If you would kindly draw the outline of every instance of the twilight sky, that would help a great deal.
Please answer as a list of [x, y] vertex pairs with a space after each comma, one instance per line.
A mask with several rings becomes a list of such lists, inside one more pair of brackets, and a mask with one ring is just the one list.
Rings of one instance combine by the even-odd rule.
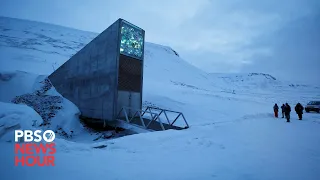
[[14, 17], [50, 23], [93, 32], [101, 32], [120, 17], [146, 30], [146, 41], [170, 46], [177, 51], [184, 59], [207, 72], [260, 72], [269, 73], [279, 78], [296, 80], [302, 82], [316, 82], [320, 84], [320, 0], [159, 0], [36, 0], [1, 0], [0, 16]]

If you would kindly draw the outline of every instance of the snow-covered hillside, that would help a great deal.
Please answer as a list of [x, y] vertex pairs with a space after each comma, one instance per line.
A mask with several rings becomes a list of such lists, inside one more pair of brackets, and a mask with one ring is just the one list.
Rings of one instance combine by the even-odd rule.
[[[36, 98], [45, 98], [49, 96], [60, 97], [62, 109], [51, 121], [54, 125], [61, 125], [65, 131], [78, 131], [72, 138], [57, 138], [56, 167], [38, 168], [14, 167], [13, 159], [14, 153], [11, 143], [6, 142], [11, 136], [13, 128], [32, 127], [32, 120], [42, 121], [41, 112], [37, 113], [27, 106], [11, 103], [15, 97], [37, 92], [45, 78], [98, 34], [43, 23], [0, 17], [0, 106], [6, 108], [0, 108], [0, 148], [4, 151], [0, 155], [2, 172], [0, 176], [6, 179], [18, 179], [24, 177], [39, 179], [50, 174], [50, 179], [189, 179], [319, 179], [320, 175], [318, 168], [320, 164], [320, 114], [312, 113], [304, 115], [304, 120], [299, 122], [292, 111], [292, 123], [287, 123], [281, 118], [277, 119], [273, 118], [272, 107], [274, 103], [281, 104], [287, 102], [293, 107], [298, 101], [304, 105], [311, 100], [320, 99], [320, 88], [309, 85], [298, 85], [293, 82], [286, 82], [271, 75], [258, 73], [242, 74], [208, 74], [185, 62], [172, 48], [146, 42], [145, 49], [143, 100], [145, 104], [152, 104], [164, 108], [183, 112], [191, 127], [187, 130], [145, 133], [97, 142], [92, 141], [77, 119], [78, 109], [69, 101], [57, 94], [53, 88]], [[107, 145], [102, 149], [92, 148], [100, 145]]]

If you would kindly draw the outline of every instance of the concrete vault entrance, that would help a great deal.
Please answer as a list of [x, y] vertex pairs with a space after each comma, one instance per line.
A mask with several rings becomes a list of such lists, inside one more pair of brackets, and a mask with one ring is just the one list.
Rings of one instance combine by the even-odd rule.
[[[80, 110], [83, 117], [97, 121], [106, 122], [113, 122], [122, 119], [129, 123], [137, 124], [138, 126], [142, 124], [133, 123], [134, 121], [126, 121], [126, 117], [133, 117], [140, 116], [135, 112], [142, 111], [143, 70], [144, 59], [145, 31], [142, 29], [122, 19], [119, 19], [101, 33], [49, 76], [50, 81], [59, 93], [74, 103]], [[145, 125], [143, 128], [148, 129]]]

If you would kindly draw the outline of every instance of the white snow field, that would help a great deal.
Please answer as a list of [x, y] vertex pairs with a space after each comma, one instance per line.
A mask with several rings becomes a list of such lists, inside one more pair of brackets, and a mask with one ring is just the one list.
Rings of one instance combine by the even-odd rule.
[[[26, 105], [11, 103], [15, 97], [33, 93], [42, 88], [40, 82], [85, 45], [98, 34], [43, 23], [0, 17], [0, 170], [0, 180], [29, 179], [38, 180], [76, 179], [81, 180], [96, 179], [125, 180], [130, 179], [148, 180], [152, 179], [167, 180], [200, 180], [210, 179], [233, 180], [320, 180], [320, 113], [305, 113], [301, 122], [294, 111], [295, 104], [299, 102], [305, 105], [309, 100], [320, 100], [320, 88], [312, 85], [295, 84], [294, 82], [285, 82], [270, 75], [258, 73], [244, 74], [208, 74], [196, 68], [177, 56], [171, 48], [146, 42], [145, 57], [143, 100], [145, 104], [151, 103], [163, 108], [183, 112], [190, 126], [188, 130], [141, 133], [108, 140], [93, 141], [94, 136], [84, 129], [78, 119], [79, 109], [69, 101], [63, 98], [52, 88], [42, 94], [57, 97], [62, 107], [51, 120], [51, 127], [60, 126], [66, 132], [74, 131], [72, 138], [57, 137], [55, 141], [57, 148], [55, 167], [30, 167], [14, 166], [14, 138], [12, 133], [14, 129], [44, 128], [32, 124], [42, 122], [41, 114], [47, 109], [40, 109], [38, 113]], [[274, 119], [272, 108], [275, 102], [279, 105], [286, 102], [292, 106], [291, 123], [286, 123], [283, 118]], [[43, 97], [31, 96], [41, 102]], [[104, 144], [106, 147], [101, 149], [93, 148]]]

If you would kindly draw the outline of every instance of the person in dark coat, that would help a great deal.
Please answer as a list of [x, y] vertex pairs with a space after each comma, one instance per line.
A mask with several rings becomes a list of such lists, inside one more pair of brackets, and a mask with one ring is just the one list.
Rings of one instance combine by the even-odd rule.
[[277, 104], [276, 103], [273, 107], [274, 111], [274, 115], [277, 119], [278, 117], [278, 112], [279, 108]]
[[284, 118], [285, 112], [285, 105], [284, 103], [281, 107], [282, 113], [282, 118]]
[[301, 119], [302, 121], [302, 116], [304, 108], [300, 103], [297, 103], [296, 107], [295, 105], [295, 110], [298, 115], [300, 121]]
[[287, 122], [290, 122], [290, 116], [291, 108], [287, 102], [285, 105], [285, 116], [287, 120]]

